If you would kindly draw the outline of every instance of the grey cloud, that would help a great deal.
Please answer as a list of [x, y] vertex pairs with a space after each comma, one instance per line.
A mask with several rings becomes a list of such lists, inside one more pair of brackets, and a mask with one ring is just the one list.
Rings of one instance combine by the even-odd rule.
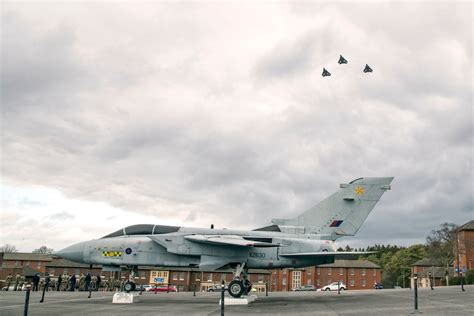
[[[113, 18], [125, 21], [121, 35], [102, 25], [101, 13], [89, 21], [110, 38], [119, 35], [133, 39], [134, 48], [117, 41], [118, 56], [113, 54], [105, 36], [79, 32], [83, 22], [80, 15], [60, 24], [52, 18], [52, 29], [33, 32], [27, 16], [20, 19], [10, 9], [5, 20], [9, 66], [1, 76], [9, 79], [2, 88], [9, 91], [2, 98], [2, 110], [6, 116], [2, 133], [3, 177], [25, 184], [38, 184], [59, 189], [69, 197], [104, 202], [129, 211], [156, 216], [158, 224], [162, 219], [175, 219], [204, 226], [252, 228], [264, 225], [272, 218], [295, 216], [338, 189], [338, 184], [362, 176], [396, 176], [392, 191], [388, 191], [353, 242], [424, 240], [428, 232], [444, 221], [462, 222], [472, 218], [472, 104], [469, 60], [472, 38], [468, 39], [470, 20], [463, 12], [464, 5], [450, 4], [456, 14], [443, 16], [444, 26], [438, 25], [439, 7], [424, 4], [421, 11], [404, 6], [381, 5], [379, 14], [370, 14], [363, 5], [316, 6], [317, 11], [294, 9], [288, 17], [298, 19], [286, 33], [242, 58], [222, 48], [230, 45], [225, 33], [220, 42], [214, 33], [205, 33], [216, 25], [204, 23], [211, 7], [203, 5], [196, 21], [180, 10], [179, 18], [191, 23], [176, 31], [185, 41], [166, 35], [166, 48], [158, 49], [149, 32], [155, 25], [148, 21], [136, 24], [128, 30], [127, 12], [114, 11]], [[237, 31], [244, 26], [260, 25], [264, 19], [258, 14], [258, 21], [232, 19], [238, 29], [232, 31], [236, 41], [251, 35]], [[87, 60], [80, 59], [84, 33], [94, 46], [95, 57]], [[328, 63], [336, 70], [329, 80], [321, 80], [320, 67]], [[367, 62], [374, 64], [374, 74], [364, 75], [359, 67]], [[336, 68], [339, 52], [350, 60], [346, 68]], [[34, 107], [16, 108], [16, 104], [33, 99]], [[25, 67], [35, 69], [36, 77], [25, 76]], [[191, 24], [199, 24], [194, 35], [189, 34]], [[13, 38], [13, 28], [24, 37]], [[181, 24], [169, 17], [175, 29]], [[408, 26], [397, 22], [402, 15]], [[103, 63], [97, 70], [92, 60]]]
[[49, 222], [50, 221], [62, 222], [72, 220], [76, 217], [72, 214], [66, 211], [61, 211], [63, 212], [56, 213], [49, 216], [45, 219]]

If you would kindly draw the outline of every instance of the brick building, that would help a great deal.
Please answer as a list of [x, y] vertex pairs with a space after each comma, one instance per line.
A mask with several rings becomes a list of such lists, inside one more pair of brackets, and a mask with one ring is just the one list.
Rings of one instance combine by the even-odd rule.
[[467, 272], [467, 270], [474, 270], [474, 220], [471, 220], [458, 228], [457, 235], [457, 243], [455, 259], [453, 266], [455, 269], [458, 265], [460, 272], [464, 267]]
[[[88, 264], [81, 264], [77, 263], [50, 255], [27, 253], [0, 253], [0, 287], [4, 286], [5, 280], [9, 274], [16, 275], [17, 273], [26, 277], [26, 281], [30, 281], [34, 274], [39, 273], [42, 277], [47, 272], [51, 277], [52, 281], [56, 281], [59, 275], [70, 275], [74, 274], [78, 277], [89, 272], [94, 276], [100, 274], [104, 283], [112, 278], [120, 280], [128, 280], [128, 272], [121, 272], [115, 271], [107, 272], [103, 272], [101, 266], [93, 265], [91, 270]], [[205, 272], [190, 268], [171, 268], [147, 266], [141, 266], [139, 272], [134, 281], [137, 285], [158, 284], [168, 284], [176, 286], [179, 291], [206, 291], [213, 286], [221, 284], [222, 279], [227, 283], [233, 280], [232, 270], [228, 270]], [[265, 285], [270, 281], [270, 271], [266, 270], [249, 269], [249, 278], [255, 288], [259, 291], [265, 291]], [[157, 283], [155, 278], [158, 274], [163, 278]]]
[[[348, 289], [358, 289], [373, 288], [374, 281], [380, 281], [380, 266], [368, 261], [344, 260], [338, 260], [334, 263], [298, 269], [287, 269], [271, 270], [249, 269], [249, 278], [256, 290], [264, 293], [267, 283], [270, 291], [290, 291], [299, 286], [306, 285], [314, 285], [318, 288], [336, 281], [341, 280], [347, 285]], [[25, 276], [39, 273], [43, 276], [47, 271], [54, 282], [59, 275], [74, 274], [78, 277], [91, 271], [94, 276], [100, 274], [104, 283], [113, 278], [117, 280], [128, 280], [128, 272], [103, 272], [101, 266], [94, 265], [90, 271], [89, 265], [76, 263], [50, 255], [26, 253], [0, 253], [0, 286], [4, 285], [5, 280], [9, 273], [13, 275], [20, 274]], [[156, 284], [170, 284], [176, 286], [179, 291], [206, 291], [213, 286], [220, 285], [223, 279], [228, 284], [233, 278], [232, 270], [212, 271], [205, 272], [190, 268], [173, 268], [146, 266], [141, 266], [139, 272], [134, 281], [137, 285]]]
[[[432, 282], [434, 286], [441, 286], [444, 278], [446, 278], [447, 272], [449, 277], [453, 277], [452, 269], [441, 265], [440, 263], [434, 260], [428, 258], [424, 258], [412, 264], [411, 269], [411, 288], [413, 288], [414, 284], [413, 285], [414, 279], [413, 277], [416, 273], [418, 277], [417, 286], [420, 287], [429, 287]], [[429, 277], [431, 273], [431, 278]]]
[[269, 289], [272, 291], [291, 291], [299, 286], [310, 285], [320, 288], [333, 282], [341, 280], [344, 282], [349, 290], [368, 289], [372, 289], [374, 284], [381, 281], [381, 267], [376, 264], [369, 261], [361, 260], [337, 260], [331, 264], [327, 264], [299, 269], [285, 269], [272, 271]]

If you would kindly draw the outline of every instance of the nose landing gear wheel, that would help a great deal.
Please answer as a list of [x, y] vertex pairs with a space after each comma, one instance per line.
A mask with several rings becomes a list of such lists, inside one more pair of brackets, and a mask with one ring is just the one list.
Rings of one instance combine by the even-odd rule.
[[244, 291], [244, 287], [242, 281], [238, 280], [235, 280], [231, 281], [228, 287], [228, 291], [231, 296], [235, 298], [239, 298], [243, 293]]
[[135, 283], [131, 282], [127, 282], [126, 284], [125, 282], [124, 288], [125, 292], [130, 293], [128, 292], [134, 291], [136, 287]]

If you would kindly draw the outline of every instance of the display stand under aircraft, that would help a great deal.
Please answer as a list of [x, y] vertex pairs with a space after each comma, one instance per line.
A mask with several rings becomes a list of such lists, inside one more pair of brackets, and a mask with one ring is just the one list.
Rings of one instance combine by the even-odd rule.
[[128, 293], [136, 288], [133, 280], [140, 266], [181, 267], [190, 267], [205, 271], [213, 271], [231, 268], [235, 279], [228, 284], [228, 291], [230, 295], [237, 298], [250, 292], [252, 285], [247, 277], [247, 269], [297, 268], [335, 262], [335, 258], [341, 258], [364, 254], [360, 252], [340, 252], [335, 250], [334, 241], [341, 237], [355, 235], [380, 198], [390, 187], [393, 177], [376, 177], [372, 178], [359, 178], [346, 184], [341, 184], [339, 190], [293, 219], [273, 219], [269, 225], [252, 230], [214, 229], [168, 226], [147, 224], [129, 226], [98, 239], [79, 243], [56, 252], [57, 256], [76, 262], [100, 265], [107, 271], [125, 269], [131, 270], [130, 277], [124, 288]]

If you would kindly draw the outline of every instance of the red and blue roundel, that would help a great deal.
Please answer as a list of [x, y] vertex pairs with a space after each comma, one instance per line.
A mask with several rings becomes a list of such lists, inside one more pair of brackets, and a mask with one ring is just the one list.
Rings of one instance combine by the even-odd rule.
[[343, 222], [343, 220], [335, 220], [328, 226], [331, 227], [339, 227]]

